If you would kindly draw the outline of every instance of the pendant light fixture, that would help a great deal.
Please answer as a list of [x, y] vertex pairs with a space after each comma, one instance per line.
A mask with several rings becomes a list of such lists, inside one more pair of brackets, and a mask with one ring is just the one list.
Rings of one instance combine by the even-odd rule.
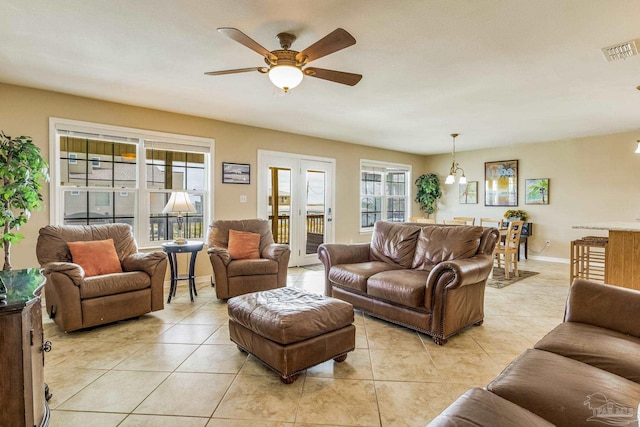
[[456, 175], [458, 171], [461, 171], [461, 175], [459, 179], [459, 184], [466, 184], [467, 180], [464, 171], [455, 160], [455, 138], [460, 134], [454, 133], [451, 135], [453, 139], [452, 163], [450, 170], [450, 172], [445, 181], [445, 184], [451, 184], [455, 183]]

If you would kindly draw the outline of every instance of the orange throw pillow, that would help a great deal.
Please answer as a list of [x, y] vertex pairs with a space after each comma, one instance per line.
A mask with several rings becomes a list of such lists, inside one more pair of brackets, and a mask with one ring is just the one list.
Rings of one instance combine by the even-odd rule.
[[232, 259], [256, 259], [260, 258], [259, 248], [260, 240], [260, 234], [256, 233], [239, 231], [233, 230], [229, 230], [229, 236], [228, 249]]
[[67, 244], [71, 253], [73, 262], [80, 265], [85, 270], [85, 277], [89, 277], [94, 276], [112, 273], [121, 273], [122, 270], [120, 262], [116, 252], [113, 239], [96, 241], [84, 241], [68, 242]]

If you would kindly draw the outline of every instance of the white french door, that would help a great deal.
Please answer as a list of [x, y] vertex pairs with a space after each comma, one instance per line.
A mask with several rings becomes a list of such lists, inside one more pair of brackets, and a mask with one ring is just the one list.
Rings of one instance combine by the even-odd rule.
[[333, 220], [334, 212], [334, 181], [335, 159], [323, 158], [286, 153], [259, 150], [258, 155], [258, 216], [269, 220], [276, 242], [289, 244], [291, 249], [290, 266], [300, 266], [318, 263], [317, 248], [321, 243], [333, 242], [334, 236]]

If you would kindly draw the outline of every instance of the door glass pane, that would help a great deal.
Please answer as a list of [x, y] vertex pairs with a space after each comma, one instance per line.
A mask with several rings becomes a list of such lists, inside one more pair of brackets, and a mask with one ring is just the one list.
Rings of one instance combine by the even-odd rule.
[[325, 226], [326, 190], [325, 171], [320, 171], [306, 170], [306, 254], [316, 254], [318, 246], [325, 242]]
[[268, 217], [274, 239], [276, 243], [284, 243], [289, 244], [290, 240], [290, 214], [291, 192], [291, 169], [269, 167], [271, 180], [270, 178], [268, 185]]

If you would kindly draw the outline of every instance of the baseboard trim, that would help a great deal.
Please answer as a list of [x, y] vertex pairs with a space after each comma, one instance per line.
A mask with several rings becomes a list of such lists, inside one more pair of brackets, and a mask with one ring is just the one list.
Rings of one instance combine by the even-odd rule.
[[559, 263], [568, 264], [570, 263], [570, 260], [565, 258], [547, 257], [541, 256], [529, 256], [529, 259], [542, 261]]

